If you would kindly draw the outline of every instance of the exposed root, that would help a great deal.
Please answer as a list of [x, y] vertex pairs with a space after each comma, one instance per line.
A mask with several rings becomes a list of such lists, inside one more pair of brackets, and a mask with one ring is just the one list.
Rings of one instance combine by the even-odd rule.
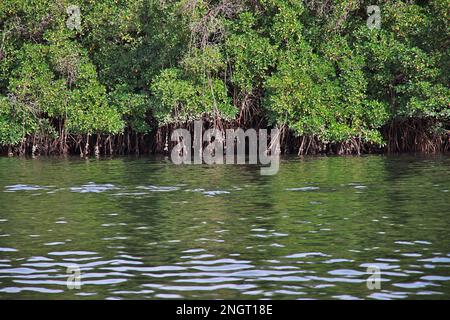
[[[124, 133], [116, 135], [82, 135], [62, 134], [57, 139], [44, 135], [29, 136], [17, 145], [0, 147], [0, 154], [11, 156], [16, 155], [20, 156], [27, 155], [38, 157], [42, 155], [56, 155], [79, 154], [82, 158], [91, 155], [97, 156], [140, 154], [168, 154], [177, 143], [170, 140], [171, 132], [178, 128], [184, 128], [190, 131], [193, 137], [194, 125], [193, 121], [162, 126], [150, 133], [145, 135], [136, 133], [128, 129]], [[357, 138], [352, 138], [347, 141], [338, 143], [329, 143], [321, 141], [317, 136], [295, 136], [291, 130], [284, 126], [280, 128], [280, 146], [282, 154], [297, 154], [301, 156], [307, 155], [328, 154], [342, 155], [376, 153], [385, 152], [389, 153], [412, 152], [429, 153], [450, 152], [450, 130], [443, 128], [439, 131], [433, 129], [436, 124], [432, 121], [409, 119], [409, 120], [393, 122], [385, 126], [382, 131], [387, 145], [382, 147], [364, 142]], [[214, 127], [221, 130], [241, 128], [246, 129], [251, 128], [258, 129], [267, 127], [267, 123], [257, 116], [259, 110], [254, 108], [247, 108], [236, 121], [227, 121], [207, 118], [203, 118], [203, 131]]]

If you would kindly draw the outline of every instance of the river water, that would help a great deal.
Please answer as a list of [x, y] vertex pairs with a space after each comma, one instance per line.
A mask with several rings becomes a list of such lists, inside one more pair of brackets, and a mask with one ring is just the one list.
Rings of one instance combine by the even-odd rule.
[[120, 158], [108, 159], [48, 158], [34, 159], [0, 158], [0, 299], [32, 298], [55, 299], [160, 299], [172, 298], [211, 299], [450, 299], [450, 156], [386, 156], [283, 158], [278, 175], [262, 177], [257, 165], [175, 166], [166, 158]]

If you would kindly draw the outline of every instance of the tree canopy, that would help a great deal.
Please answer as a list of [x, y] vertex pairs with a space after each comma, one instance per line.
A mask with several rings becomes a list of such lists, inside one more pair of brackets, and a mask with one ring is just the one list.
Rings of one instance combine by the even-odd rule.
[[[304, 0], [2, 0], [0, 6], [0, 145], [16, 146], [28, 139], [47, 139], [68, 145], [67, 137], [98, 135], [117, 135], [126, 132], [141, 135], [148, 134], [165, 125], [182, 125], [194, 120], [227, 121], [249, 126], [259, 122], [288, 129], [295, 137], [309, 137], [326, 144], [340, 144], [352, 141], [381, 147], [398, 137], [398, 128], [406, 133], [410, 127], [428, 137], [444, 139], [450, 123], [450, 53], [449, 0], [424, 1]], [[377, 5], [380, 9], [380, 28], [369, 28], [367, 7]], [[79, 7], [79, 26], [70, 25], [77, 17], [69, 6]]]

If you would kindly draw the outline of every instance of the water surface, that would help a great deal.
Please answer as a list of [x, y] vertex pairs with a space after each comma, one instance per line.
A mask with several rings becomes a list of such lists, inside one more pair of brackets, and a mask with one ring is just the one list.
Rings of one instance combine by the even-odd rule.
[[[0, 158], [0, 298], [89, 299], [183, 298], [194, 299], [426, 299], [450, 299], [450, 157], [368, 156], [362, 157], [284, 158], [276, 176], [260, 176], [258, 166], [221, 165], [217, 166], [176, 166], [163, 158], [126, 158], [104, 159], [50, 158], [34, 159]], [[81, 289], [67, 288], [67, 267], [79, 266], [81, 273]], [[381, 288], [372, 290], [367, 287], [368, 267], [377, 267], [381, 272]]]

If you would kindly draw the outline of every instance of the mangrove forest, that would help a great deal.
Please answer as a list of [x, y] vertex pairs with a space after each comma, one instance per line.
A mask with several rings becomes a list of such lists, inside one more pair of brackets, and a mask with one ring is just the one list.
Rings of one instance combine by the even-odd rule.
[[137, 154], [165, 152], [171, 147], [170, 132], [175, 128], [192, 129], [194, 120], [202, 120], [213, 128], [278, 128], [281, 132], [281, 149], [283, 153], [306, 154], [356, 154], [376, 152], [416, 152], [437, 153], [450, 149], [450, 52], [449, 1], [277, 0], [1, 0], [0, 8], [0, 152], [5, 155], [41, 155], [78, 154], [85, 155]]

